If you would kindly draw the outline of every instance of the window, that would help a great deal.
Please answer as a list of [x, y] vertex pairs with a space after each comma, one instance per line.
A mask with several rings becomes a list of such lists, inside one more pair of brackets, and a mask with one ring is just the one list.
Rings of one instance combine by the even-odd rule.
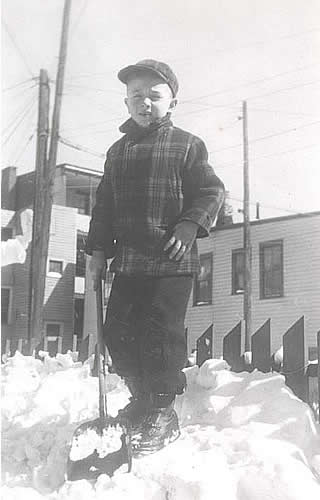
[[57, 260], [49, 260], [49, 273], [58, 274], [62, 275], [63, 271], [63, 261]]
[[242, 294], [244, 291], [244, 282], [245, 260], [245, 254], [243, 249], [232, 250], [232, 294]]
[[85, 248], [86, 238], [87, 234], [80, 231], [78, 231], [77, 234], [77, 240], [76, 261], [76, 276], [81, 277], [85, 277], [86, 267], [86, 259]]
[[7, 287], [2, 287], [1, 290], [1, 323], [2, 325], [6, 325], [10, 323], [11, 321], [11, 288]]
[[1, 230], [1, 241], [6, 241], [10, 239], [12, 239], [13, 235], [13, 229], [9, 227], [2, 227]]
[[79, 215], [80, 214], [89, 215], [90, 213], [90, 196], [89, 192], [78, 190], [75, 193], [75, 200]]
[[200, 255], [200, 274], [195, 278], [194, 287], [194, 292], [193, 301], [194, 305], [206, 305], [212, 303], [212, 253]]
[[78, 336], [76, 337], [82, 338], [83, 334], [84, 316], [84, 298], [75, 298], [74, 307], [74, 334]]
[[49, 355], [53, 357], [59, 352], [62, 353], [63, 330], [63, 323], [55, 322], [48, 322], [45, 324], [44, 351], [48, 351]]
[[48, 340], [56, 340], [61, 334], [62, 327], [61, 323], [53, 322], [51, 323], [46, 323], [45, 328], [46, 326], [46, 335], [48, 338]]
[[262, 299], [279, 297], [283, 297], [283, 245], [282, 241], [272, 241], [260, 244], [260, 298]]
[[310, 361], [314, 361], [318, 359], [318, 347], [316, 346], [310, 346], [312, 347], [308, 347], [308, 360]]

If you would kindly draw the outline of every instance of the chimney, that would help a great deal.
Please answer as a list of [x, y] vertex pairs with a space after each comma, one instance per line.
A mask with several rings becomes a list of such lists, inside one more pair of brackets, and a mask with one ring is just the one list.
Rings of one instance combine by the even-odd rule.
[[16, 209], [16, 175], [17, 167], [9, 166], [2, 170], [1, 183], [1, 208], [3, 209], [15, 211]]

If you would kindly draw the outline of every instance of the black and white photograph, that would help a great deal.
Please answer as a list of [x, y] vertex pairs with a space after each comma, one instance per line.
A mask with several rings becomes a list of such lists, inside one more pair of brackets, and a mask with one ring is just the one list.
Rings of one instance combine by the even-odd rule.
[[1, 476], [0, 496], [5, 500], [299, 500], [320, 499], [320, 2], [316, 0], [17, 0], [1, 1]]

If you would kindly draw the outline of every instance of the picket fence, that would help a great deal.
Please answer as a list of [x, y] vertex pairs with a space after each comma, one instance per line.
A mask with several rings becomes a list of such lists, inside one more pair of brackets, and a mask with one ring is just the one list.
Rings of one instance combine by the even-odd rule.
[[[251, 363], [247, 364], [241, 350], [242, 325], [241, 321], [229, 332], [223, 338], [223, 358], [235, 372], [259, 370], [265, 372], [277, 371], [284, 375], [286, 383], [298, 397], [310, 405], [314, 412], [316, 418], [320, 421], [320, 330], [317, 335], [317, 343], [318, 361], [309, 362], [305, 336], [304, 317], [302, 316], [285, 332], [282, 338], [283, 353], [271, 353], [271, 319], [267, 320], [251, 337]], [[214, 326], [213, 324], [197, 339], [197, 365], [201, 366], [203, 362], [213, 357], [213, 338]]]
[[[304, 319], [302, 315], [282, 336], [283, 355], [271, 352], [271, 319], [267, 320], [251, 337], [251, 363], [247, 365], [241, 350], [242, 322], [237, 323], [232, 330], [225, 335], [223, 341], [223, 358], [235, 372], [259, 370], [265, 372], [277, 371], [284, 375], [286, 383], [298, 397], [309, 404], [320, 423], [320, 330], [317, 335], [317, 343], [318, 361], [309, 363], [305, 336]], [[213, 357], [213, 346], [214, 326], [212, 323], [198, 339], [196, 345], [196, 365], [201, 366], [204, 361]], [[89, 351], [93, 344], [93, 339], [89, 335], [83, 339], [73, 335], [72, 350], [73, 358], [83, 362], [87, 360], [91, 353]], [[24, 339], [12, 340], [7, 338], [2, 360], [14, 355], [16, 350], [25, 355], [30, 355], [29, 342]], [[39, 345], [33, 355], [38, 356], [39, 350], [48, 351], [51, 356], [62, 353], [62, 336], [53, 341], [45, 337]], [[94, 363], [93, 374], [97, 371]]]

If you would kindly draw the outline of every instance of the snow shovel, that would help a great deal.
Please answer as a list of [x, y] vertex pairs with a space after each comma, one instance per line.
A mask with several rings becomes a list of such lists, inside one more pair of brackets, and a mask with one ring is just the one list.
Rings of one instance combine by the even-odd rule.
[[97, 359], [99, 383], [99, 418], [92, 421], [85, 422], [76, 429], [73, 435], [67, 465], [67, 479], [73, 481], [81, 479], [94, 480], [101, 474], [106, 474], [111, 477], [115, 471], [126, 464], [125, 471], [130, 472], [132, 464], [132, 457], [130, 433], [130, 429], [117, 419], [108, 415], [107, 410], [106, 380], [105, 365], [105, 347], [103, 341], [103, 320], [102, 297], [102, 286], [101, 279], [99, 279], [96, 294], [97, 318]]

